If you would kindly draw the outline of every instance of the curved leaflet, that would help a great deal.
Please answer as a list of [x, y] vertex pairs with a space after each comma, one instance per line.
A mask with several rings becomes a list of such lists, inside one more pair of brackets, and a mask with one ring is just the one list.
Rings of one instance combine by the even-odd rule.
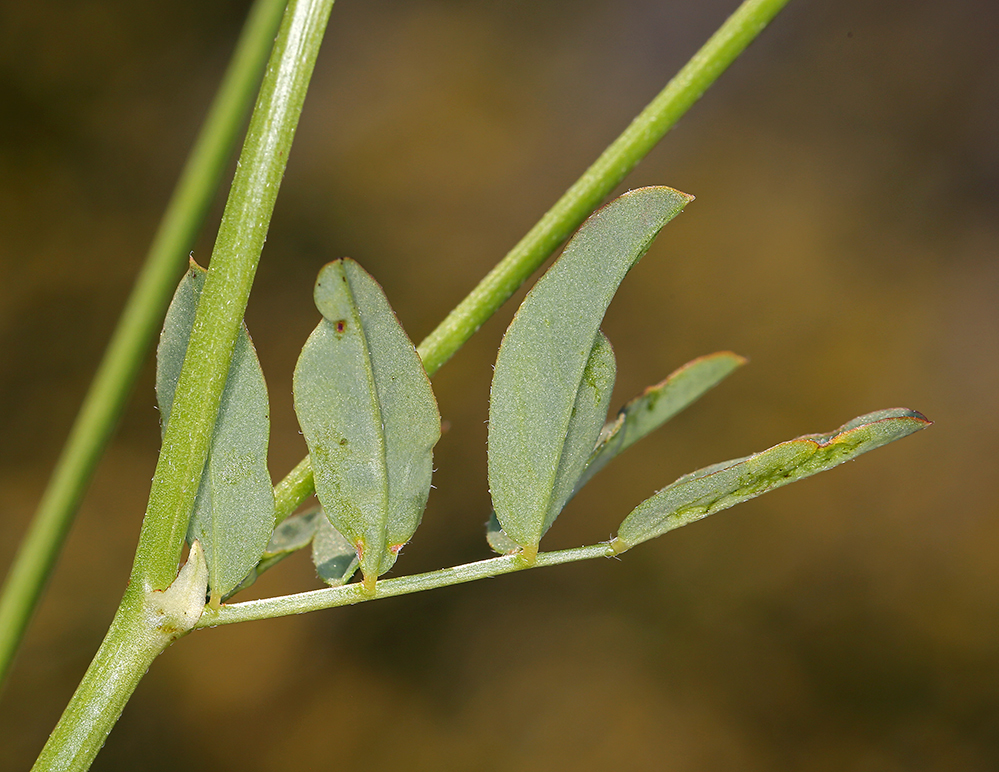
[[[273, 490], [266, 464], [269, 429], [269, 412], [266, 385], [254, 348], [244, 325], [236, 341], [207, 460], [187, 533], [188, 543], [198, 540], [204, 549], [213, 605], [232, 592], [255, 566], [266, 548], [274, 527], [274, 505]], [[206, 272], [192, 260], [188, 271], [180, 283], [167, 313], [157, 352], [156, 392], [165, 431]]]
[[[495, 513], [506, 535], [521, 547], [524, 558], [533, 561], [541, 538], [572, 491], [599, 434], [607, 410], [593, 423], [586, 423], [579, 414], [581, 392], [590, 389], [604, 401], [609, 395], [608, 381], [594, 378], [597, 359], [606, 360], [598, 329], [607, 308], [624, 276], [647, 250], [660, 229], [692, 199], [687, 195], [665, 187], [639, 189], [625, 194], [591, 216], [568, 243], [560, 257], [526, 297], [504, 337], [498, 355], [491, 389], [488, 456], [489, 479]], [[587, 446], [579, 461], [575, 451]]]
[[918, 412], [902, 408], [884, 410], [858, 417], [831, 433], [802, 436], [748, 457], [716, 464], [683, 476], [638, 506], [622, 523], [613, 545], [619, 552], [782, 486], [834, 467], [869, 451], [927, 427], [931, 423]]
[[683, 410], [739, 367], [746, 363], [745, 357], [726, 351], [700, 357], [682, 366], [658, 384], [650, 387], [622, 407], [615, 418], [604, 426], [582, 474], [577, 481], [574, 492], [578, 492], [590, 479], [620, 453]]
[[[744, 357], [725, 351], [697, 358], [679, 368], [658, 384], [649, 387], [641, 394], [624, 405], [613, 419], [604, 424], [582, 472], [575, 482], [570, 499], [598, 472], [620, 453], [676, 415], [746, 362]], [[494, 512], [487, 523], [486, 536], [490, 547], [500, 555], [518, 552], [520, 547], [503, 532]]]
[[265, 572], [295, 552], [310, 545], [321, 521], [325, 521], [325, 516], [318, 506], [312, 510], [289, 517], [276, 526], [258, 562], [241, 582], [222, 599], [225, 600], [250, 586]]
[[355, 548], [332, 526], [326, 517], [319, 522], [312, 544], [312, 559], [319, 577], [329, 586], [340, 586], [348, 582], [359, 566]]
[[376, 578], [392, 566], [401, 547], [410, 539], [420, 522], [429, 493], [432, 470], [432, 450], [440, 436], [440, 419], [430, 384], [416, 350], [401, 327], [378, 284], [354, 260], [342, 259], [324, 266], [315, 285], [315, 302], [323, 318], [303, 348], [294, 375], [295, 408], [309, 449], [318, 497], [333, 527], [347, 538], [357, 554], [366, 587], [373, 589]]

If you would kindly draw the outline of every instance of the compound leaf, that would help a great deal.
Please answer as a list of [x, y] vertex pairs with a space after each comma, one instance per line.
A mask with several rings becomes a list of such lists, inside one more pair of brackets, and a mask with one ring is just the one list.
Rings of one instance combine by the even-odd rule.
[[562, 493], [555, 493], [568, 469], [562, 464], [572, 417], [604, 314], [623, 277], [647, 250], [660, 229], [692, 199], [665, 186], [631, 191], [592, 215], [572, 238], [557, 261], [528, 294], [504, 336], [497, 359], [491, 391], [488, 455], [489, 479], [495, 513], [507, 536], [522, 547], [524, 557], [531, 561]]
[[876, 412], [856, 418], [833, 432], [798, 437], [751, 456], [716, 464], [683, 476], [642, 503], [622, 523], [613, 545], [620, 551], [787, 484], [839, 465], [857, 456], [924, 428], [931, 423], [919, 413], [901, 407]]
[[[254, 349], [244, 324], [236, 340], [209, 452], [186, 537], [189, 543], [198, 540], [204, 549], [213, 603], [232, 592], [258, 562], [274, 529], [274, 497], [266, 462], [269, 433], [269, 407], [265, 381]], [[157, 352], [156, 392], [165, 431], [206, 272], [191, 260], [190, 268], [179, 285], [167, 314]]]
[[372, 589], [376, 578], [392, 566], [401, 547], [409, 540], [419, 524], [428, 497], [432, 471], [432, 449], [440, 435], [440, 418], [430, 384], [416, 350], [406, 335], [377, 283], [354, 261], [344, 258], [323, 267], [315, 285], [315, 302], [323, 318], [302, 350], [294, 375], [295, 409], [309, 448], [317, 495], [333, 527], [347, 538], [356, 550], [367, 588]]

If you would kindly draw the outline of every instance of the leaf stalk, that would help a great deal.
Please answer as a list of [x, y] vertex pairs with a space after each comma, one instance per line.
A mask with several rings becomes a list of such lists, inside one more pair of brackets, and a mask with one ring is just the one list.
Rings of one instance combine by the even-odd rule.
[[539, 553], [534, 562], [528, 562], [520, 555], [503, 556], [419, 574], [379, 580], [371, 593], [360, 583], [355, 583], [279, 597], [222, 605], [217, 611], [207, 608], [194, 629], [201, 629], [249, 621], [273, 618], [348, 605], [456, 585], [519, 571], [602, 557], [613, 557], [616, 553], [610, 544], [603, 543], [576, 548]]

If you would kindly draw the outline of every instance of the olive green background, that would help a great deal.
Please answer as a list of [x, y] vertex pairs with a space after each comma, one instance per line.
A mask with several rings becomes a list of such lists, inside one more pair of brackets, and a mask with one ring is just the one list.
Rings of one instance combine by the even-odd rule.
[[[94, 769], [639, 770], [991, 770], [999, 766], [999, 478], [994, 438], [999, 428], [999, 9], [993, 1], [795, 0], [621, 188], [665, 183], [697, 196], [625, 282], [604, 326], [619, 356], [615, 407], [693, 356], [728, 348], [750, 357], [750, 365], [600, 474], [564, 513], [544, 543], [552, 548], [605, 540], [632, 507], [680, 474], [884, 407], [919, 408], [936, 426], [834, 471], [767, 496], [609, 560], [549, 569], [384, 602], [194, 634], [154, 662]], [[291, 376], [298, 350], [319, 318], [310, 300], [313, 279], [324, 262], [349, 254], [379, 279], [413, 340], [420, 340], [544, 211], [736, 6], [735, 0], [543, 2], [405, 2], [340, 0], [334, 10], [246, 317], [272, 393], [271, 473], [280, 478], [305, 452], [292, 411]], [[246, 2], [43, 1], [0, 4], [0, 564], [6, 567], [35, 507], [236, 37]], [[37, 753], [102, 637], [126, 580], [160, 440], [150, 360], [94, 483], [0, 703], [0, 769], [25, 769]], [[423, 525], [393, 571], [397, 575], [486, 557], [485, 421], [492, 361], [514, 305], [509, 303], [433, 380], [448, 429], [437, 449], [435, 485]], [[303, 554], [270, 573], [252, 592], [271, 595], [317, 586]], [[194, 255], [207, 263], [218, 208]]]

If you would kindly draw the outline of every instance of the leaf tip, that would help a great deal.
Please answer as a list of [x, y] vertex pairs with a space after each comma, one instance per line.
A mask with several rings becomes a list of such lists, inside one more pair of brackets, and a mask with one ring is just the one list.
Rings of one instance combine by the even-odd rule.
[[750, 359], [747, 357], [731, 351], [724, 351], [719, 354], [726, 357], [732, 361], [735, 367], [741, 367], [749, 363]]

